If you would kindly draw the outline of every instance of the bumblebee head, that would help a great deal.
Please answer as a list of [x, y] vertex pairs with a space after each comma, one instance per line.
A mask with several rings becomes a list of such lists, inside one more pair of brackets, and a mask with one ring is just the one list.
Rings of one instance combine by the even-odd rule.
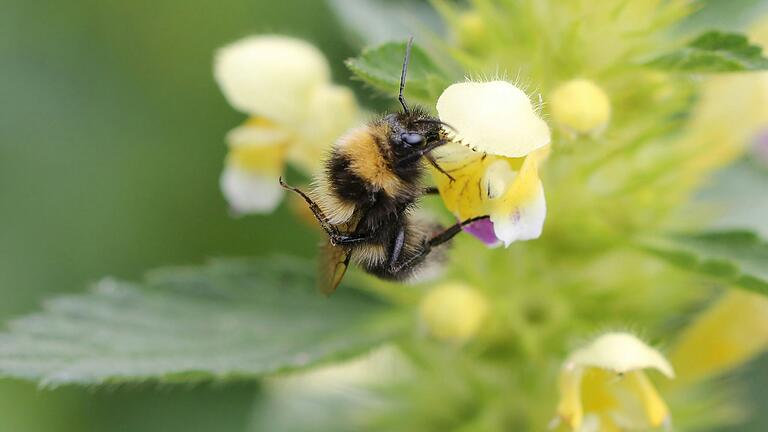
[[404, 91], [406, 84], [407, 71], [410, 59], [413, 42], [413, 36], [410, 36], [407, 43], [401, 73], [398, 99], [403, 109], [402, 113], [393, 115], [390, 121], [391, 127], [396, 134], [392, 140], [396, 148], [405, 149], [422, 147], [439, 136], [440, 125], [438, 120], [430, 117], [427, 112], [419, 107], [410, 108], [404, 98]]
[[440, 139], [441, 123], [439, 120], [431, 117], [423, 110], [418, 107], [413, 107], [406, 113], [389, 114], [385, 119], [389, 126], [390, 131], [390, 135], [389, 139], [392, 149], [396, 154], [403, 155], [420, 150]]
[[411, 107], [405, 102], [404, 93], [407, 73], [413, 41], [412, 35], [408, 40], [401, 73], [398, 99], [403, 109], [401, 113], [387, 115], [385, 119], [390, 129], [390, 136], [389, 140], [395, 161], [395, 167], [410, 170], [419, 162], [421, 158], [434, 148], [446, 142], [441, 140], [441, 127], [447, 125], [436, 118], [430, 116], [428, 112], [417, 106]]

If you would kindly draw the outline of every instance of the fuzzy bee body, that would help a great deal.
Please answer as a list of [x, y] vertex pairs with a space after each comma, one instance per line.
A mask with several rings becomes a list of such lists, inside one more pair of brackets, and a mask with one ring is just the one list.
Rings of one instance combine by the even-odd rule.
[[437, 263], [443, 255], [440, 251], [441, 247], [461, 230], [462, 226], [479, 218], [458, 223], [446, 229], [437, 224], [418, 218], [413, 212], [416, 202], [426, 192], [420, 181], [425, 171], [424, 159], [446, 175], [431, 156], [430, 151], [448, 142], [442, 135], [443, 123], [418, 107], [409, 108], [402, 97], [410, 49], [409, 42], [401, 78], [399, 99], [404, 112], [389, 114], [362, 127], [349, 132], [335, 143], [325, 163], [325, 170], [309, 194], [280, 182], [284, 187], [302, 196], [329, 237], [328, 243], [323, 246], [320, 281], [321, 290], [327, 293], [334, 291], [351, 261], [370, 273], [383, 279], [398, 280], [409, 279], [426, 269], [431, 262]]
[[[421, 181], [425, 169], [421, 158], [405, 159], [420, 147], [440, 139], [440, 126], [421, 110], [413, 109], [407, 114], [392, 114], [348, 133], [337, 142], [325, 164], [325, 172], [312, 194], [323, 213], [329, 217], [328, 222], [351, 236], [366, 236], [366, 240], [337, 246], [346, 250], [352, 261], [361, 266], [368, 272], [385, 279], [403, 280], [412, 276], [424, 261], [423, 248], [429, 236], [439, 230], [439, 226], [422, 220], [413, 215], [414, 204], [425, 193]], [[408, 134], [425, 138], [415, 146], [402, 141]]]

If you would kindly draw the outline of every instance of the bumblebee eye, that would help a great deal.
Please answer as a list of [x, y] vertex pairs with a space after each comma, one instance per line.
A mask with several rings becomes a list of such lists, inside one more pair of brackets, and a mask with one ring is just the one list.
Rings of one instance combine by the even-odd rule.
[[421, 144], [424, 142], [424, 138], [421, 134], [415, 133], [402, 133], [400, 139], [405, 143], [410, 146], [416, 146]]

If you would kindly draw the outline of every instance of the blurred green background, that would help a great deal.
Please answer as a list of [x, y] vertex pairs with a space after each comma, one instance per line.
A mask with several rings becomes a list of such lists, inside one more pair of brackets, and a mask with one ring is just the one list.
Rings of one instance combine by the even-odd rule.
[[[211, 77], [211, 56], [217, 47], [251, 33], [273, 31], [311, 39], [329, 56], [338, 82], [350, 83], [340, 61], [356, 52], [326, 3], [316, 0], [147, 1], [77, 0], [73, 2], [4, 0], [0, 9], [0, 305], [0, 320], [32, 311], [49, 294], [80, 291], [106, 274], [134, 280], [149, 268], [171, 264], [196, 264], [215, 256], [257, 255], [271, 250], [311, 256], [314, 234], [300, 224], [284, 223], [287, 212], [270, 217], [231, 218], [217, 187], [225, 149], [222, 136], [245, 117], [228, 107]], [[27, 383], [0, 381], [0, 431], [245, 431], [259, 388], [250, 384], [173, 387], [138, 386], [91, 390], [68, 388], [42, 392]], [[768, 430], [768, 425], [755, 423], [756, 430]]]
[[[0, 20], [0, 263], [0, 319], [34, 310], [43, 298], [53, 293], [76, 292], [105, 275], [137, 279], [146, 269], [169, 264], [196, 264], [214, 256], [253, 255], [275, 250], [311, 255], [311, 233], [301, 225], [281, 223], [281, 216], [231, 219], [217, 185], [225, 150], [223, 135], [245, 118], [228, 106], [211, 77], [211, 57], [217, 47], [253, 32], [277, 31], [311, 39], [329, 56], [339, 81], [347, 79], [340, 61], [353, 54], [330, 10], [320, 1], [170, 1], [2, 1]], [[0, 431], [244, 431], [255, 392], [252, 385], [170, 388], [137, 387], [87, 391], [72, 389], [41, 392], [26, 383], [2, 381], [0, 385]]]

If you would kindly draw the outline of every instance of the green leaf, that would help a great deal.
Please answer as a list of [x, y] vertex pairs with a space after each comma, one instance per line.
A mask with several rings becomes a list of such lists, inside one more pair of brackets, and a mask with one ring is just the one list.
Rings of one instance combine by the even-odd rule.
[[713, 215], [711, 227], [717, 230], [734, 229], [747, 229], [755, 232], [764, 238], [768, 238], [768, 196], [765, 192], [768, 188], [768, 171], [757, 160], [743, 159], [714, 174], [712, 180], [697, 193], [695, 206], [692, 211], [708, 211]]
[[404, 35], [413, 34], [417, 40], [423, 40], [435, 34], [440, 35], [446, 34], [445, 26], [434, 8], [426, 2], [415, 2], [411, 0], [329, 0], [328, 4], [345, 29], [350, 31], [362, 39], [365, 44], [380, 44], [391, 40], [400, 38]]
[[313, 263], [291, 258], [277, 257], [268, 259], [218, 261], [201, 268], [177, 268], [155, 272], [142, 284], [103, 280], [89, 293], [56, 298], [46, 303], [43, 311], [12, 322], [7, 332], [0, 335], [0, 375], [39, 381], [42, 385], [115, 383], [147, 380], [177, 382], [189, 382], [202, 380], [252, 378], [287, 370], [309, 367], [321, 362], [348, 357], [384, 342], [400, 332], [408, 321], [386, 304], [347, 286], [328, 299], [314, 292]]
[[759, 17], [768, 12], [768, 3], [764, 0], [740, 0], [734, 1], [712, 0], [699, 0], [695, 2], [696, 11], [684, 19], [677, 27], [679, 32], [690, 32], [716, 29], [720, 30], [735, 31], [742, 30], [754, 21], [755, 17]]
[[[367, 49], [358, 57], [349, 59], [346, 63], [348, 67], [358, 78], [379, 90], [393, 97], [398, 96], [401, 71], [406, 48], [406, 42], [391, 42]], [[430, 106], [434, 105], [437, 99], [444, 89], [452, 83], [446, 72], [440, 69], [424, 50], [415, 44], [412, 49], [407, 78], [406, 89], [406, 97]]]
[[722, 231], [696, 234], [678, 234], [650, 239], [643, 242], [645, 248], [674, 264], [687, 269], [718, 278], [726, 283], [733, 284], [768, 296], [768, 243], [750, 231]]
[[746, 36], [738, 33], [728, 33], [716, 31], [710, 31], [704, 33], [693, 40], [686, 46], [675, 51], [661, 56], [649, 62], [648, 65], [658, 68], [673, 71], [704, 73], [709, 72], [730, 72], [763, 70], [768, 69], [768, 60], [762, 54], [762, 50], [759, 46], [750, 44]]

